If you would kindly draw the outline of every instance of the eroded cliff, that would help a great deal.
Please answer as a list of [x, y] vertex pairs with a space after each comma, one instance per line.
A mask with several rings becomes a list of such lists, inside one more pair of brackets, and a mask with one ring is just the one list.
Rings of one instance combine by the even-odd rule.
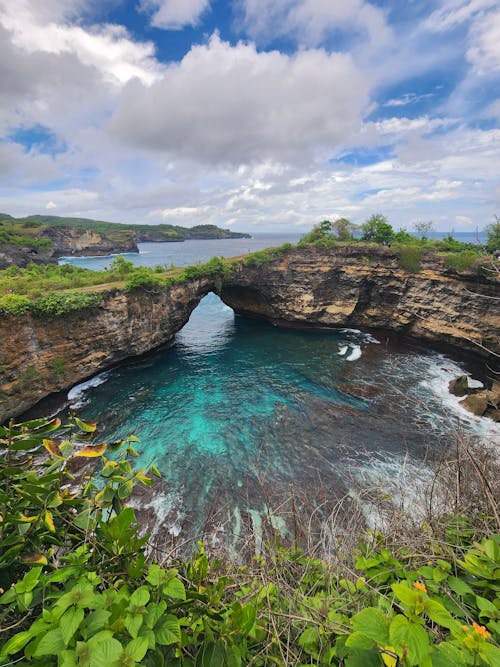
[[153, 294], [140, 290], [129, 293], [117, 288], [105, 290], [100, 307], [49, 320], [29, 315], [11, 316], [4, 314], [0, 320], [0, 422], [10, 416], [18, 415], [51, 393], [63, 390], [126, 359], [170, 343], [205, 294], [217, 290], [226, 304], [242, 315], [263, 318], [278, 326], [325, 327], [354, 327], [364, 329], [383, 329], [435, 343], [443, 343], [486, 356], [499, 353], [499, 281], [496, 276], [477, 273], [457, 274], [445, 269], [438, 258], [423, 259], [421, 271], [409, 272], [402, 268], [395, 252], [383, 247], [367, 247], [360, 244], [327, 250], [310, 247], [292, 250], [262, 264], [237, 263], [231, 277], [187, 280]]
[[350, 327], [388, 330], [436, 343], [443, 343], [484, 355], [500, 351], [499, 338], [500, 316], [500, 280], [493, 274], [474, 272], [459, 274], [445, 268], [442, 260], [431, 256], [422, 259], [420, 271], [407, 271], [402, 268], [397, 253], [386, 247], [353, 244], [326, 250], [315, 247], [294, 250], [262, 265], [246, 266], [222, 287], [221, 298], [239, 314], [265, 319], [279, 326], [326, 327]]
[[207, 279], [188, 281], [152, 295], [142, 290], [131, 293], [113, 289], [104, 294], [102, 305], [93, 309], [87, 309], [52, 320], [40, 319], [31, 315], [13, 316], [4, 315], [0, 320], [0, 423], [9, 417], [20, 414], [51, 393], [63, 390], [126, 359], [171, 343], [177, 331], [181, 329], [202, 297], [214, 288], [213, 283]]

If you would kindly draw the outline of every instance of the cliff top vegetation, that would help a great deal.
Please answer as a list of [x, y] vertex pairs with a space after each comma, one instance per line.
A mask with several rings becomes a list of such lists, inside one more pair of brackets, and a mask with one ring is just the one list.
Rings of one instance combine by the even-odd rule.
[[210, 224], [198, 225], [190, 228], [166, 224], [152, 225], [116, 223], [82, 218], [36, 215], [23, 218], [14, 218], [6, 214], [0, 213], [0, 248], [10, 244], [25, 247], [31, 247], [39, 250], [51, 247], [50, 231], [61, 228], [74, 229], [93, 232], [104, 235], [112, 241], [119, 243], [149, 236], [157, 241], [185, 240], [191, 238], [206, 239], [230, 237], [248, 237], [248, 234], [231, 232]]

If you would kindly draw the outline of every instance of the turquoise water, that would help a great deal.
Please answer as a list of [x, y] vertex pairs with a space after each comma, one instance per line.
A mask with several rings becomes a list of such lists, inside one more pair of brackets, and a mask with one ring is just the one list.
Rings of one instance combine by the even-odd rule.
[[139, 465], [155, 463], [164, 475], [151, 495], [141, 495], [138, 506], [149, 508], [144, 521], [166, 541], [190, 539], [205, 533], [235, 549], [240, 548], [246, 531], [260, 525], [270, 508], [284, 506], [292, 492], [298, 505], [321, 514], [326, 499], [332, 500], [371, 485], [383, 490], [405, 459], [420, 469], [426, 457], [438, 454], [452, 439], [452, 431], [460, 417], [465, 429], [475, 433], [490, 429], [489, 420], [472, 420], [447, 393], [447, 382], [463, 370], [459, 363], [416, 345], [405, 345], [352, 330], [318, 332], [277, 329], [265, 323], [238, 317], [212, 293], [200, 303], [170, 349], [125, 364], [70, 392], [70, 404], [82, 417], [98, 420], [102, 440], [115, 440], [135, 431], [139, 438]]

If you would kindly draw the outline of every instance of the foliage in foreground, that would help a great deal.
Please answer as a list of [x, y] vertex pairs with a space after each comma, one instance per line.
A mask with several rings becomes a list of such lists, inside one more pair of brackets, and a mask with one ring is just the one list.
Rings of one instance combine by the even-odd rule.
[[[357, 552], [351, 577], [342, 577], [323, 561], [276, 547], [244, 567], [208, 560], [201, 545], [190, 561], [167, 565], [146, 560], [146, 537], [140, 537], [134, 511], [124, 505], [135, 483], [151, 484], [147, 471], [134, 471], [128, 459], [134, 455], [133, 438], [110, 447], [88, 444], [96, 425], [76, 419], [63, 428], [58, 420], [39, 420], [0, 428], [0, 575], [5, 592], [0, 598], [0, 664], [19, 664], [102, 667], [144, 665], [212, 666], [267, 665], [343, 665], [347, 667], [394, 666], [500, 665], [500, 612], [500, 540], [497, 535], [469, 545], [467, 522], [450, 523], [449, 543], [430, 543], [425, 554], [396, 553], [384, 547], [382, 536], [374, 534]], [[77, 461], [94, 462], [90, 469], [71, 474]]]

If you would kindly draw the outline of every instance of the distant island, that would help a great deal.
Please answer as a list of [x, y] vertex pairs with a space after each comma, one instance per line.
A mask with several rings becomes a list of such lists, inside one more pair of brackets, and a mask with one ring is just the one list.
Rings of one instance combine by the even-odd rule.
[[210, 224], [197, 225], [190, 228], [167, 224], [151, 225], [117, 223], [81, 218], [40, 215], [34, 215], [22, 218], [15, 218], [8, 214], [0, 213], [0, 269], [13, 265], [24, 266], [30, 263], [42, 263], [55, 262], [59, 257], [74, 255], [104, 255], [128, 252], [138, 252], [137, 242], [181, 242], [192, 239], [216, 239], [251, 238], [250, 234], [229, 231]]

